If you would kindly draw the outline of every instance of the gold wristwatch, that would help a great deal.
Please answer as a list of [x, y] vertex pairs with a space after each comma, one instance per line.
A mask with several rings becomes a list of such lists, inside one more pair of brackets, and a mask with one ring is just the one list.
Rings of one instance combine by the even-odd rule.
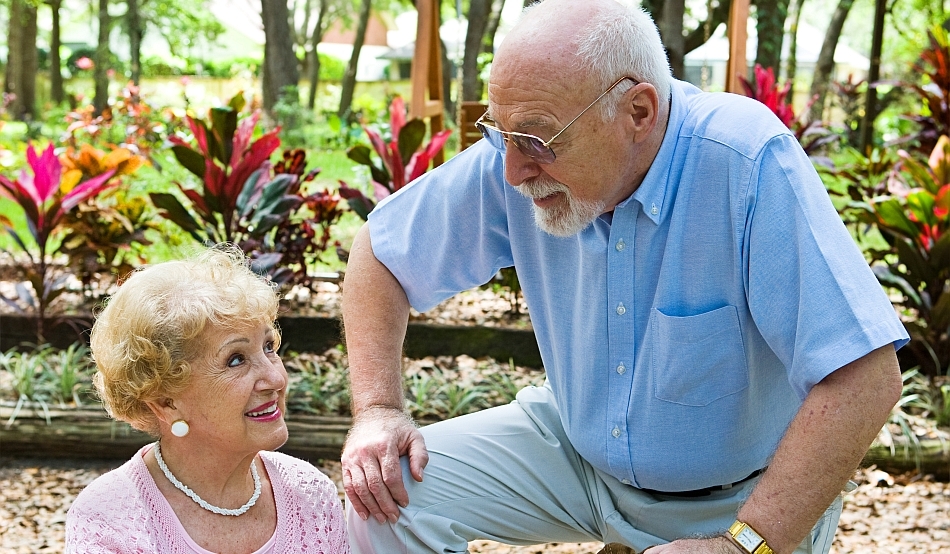
[[774, 552], [766, 543], [765, 539], [748, 524], [738, 520], [736, 520], [728, 530], [728, 536], [745, 551], [750, 554], [774, 554]]

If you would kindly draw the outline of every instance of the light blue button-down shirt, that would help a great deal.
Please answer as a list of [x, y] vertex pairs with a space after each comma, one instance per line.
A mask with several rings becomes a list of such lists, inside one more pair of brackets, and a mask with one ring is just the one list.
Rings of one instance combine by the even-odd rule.
[[374, 255], [394, 273], [415, 309], [424, 311], [456, 293], [488, 281], [501, 267], [516, 266], [563, 426], [577, 451], [595, 467], [633, 486], [666, 491], [689, 490], [738, 481], [766, 464], [810, 388], [836, 369], [886, 344], [903, 345], [908, 338], [892, 307], [842, 223], [812, 165], [788, 130], [762, 104], [736, 95], [706, 93], [678, 81], [673, 86], [670, 122], [657, 158], [636, 193], [574, 237], [558, 238], [538, 230], [533, 219], [532, 202], [504, 182], [503, 157], [483, 140], [383, 202], [369, 217]]

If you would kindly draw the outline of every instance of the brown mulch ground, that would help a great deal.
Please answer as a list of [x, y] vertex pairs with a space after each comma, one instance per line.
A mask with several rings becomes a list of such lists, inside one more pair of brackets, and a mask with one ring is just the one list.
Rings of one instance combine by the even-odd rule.
[[[876, 470], [858, 470], [854, 479], [860, 486], [845, 498], [845, 508], [832, 552], [836, 554], [897, 554], [950, 552], [950, 484], [909, 476], [891, 476]], [[8, 554], [54, 553], [63, 551], [66, 511], [77, 494], [96, 477], [120, 464], [115, 462], [64, 460], [37, 461], [0, 458], [0, 552]], [[600, 550], [601, 544], [556, 544], [525, 547], [514, 547], [487, 541], [476, 541], [469, 546], [473, 554], [592, 554]], [[339, 462], [328, 462], [320, 467], [340, 485]]]

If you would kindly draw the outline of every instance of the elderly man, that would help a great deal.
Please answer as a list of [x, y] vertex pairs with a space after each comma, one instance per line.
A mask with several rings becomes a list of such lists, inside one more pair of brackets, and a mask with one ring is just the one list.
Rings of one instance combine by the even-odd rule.
[[[465, 552], [469, 540], [485, 538], [512, 544], [601, 541], [662, 553], [827, 553], [841, 509], [840, 493], [898, 397], [901, 383], [895, 352], [908, 338], [878, 283], [835, 212], [813, 167], [794, 138], [762, 104], [736, 95], [705, 93], [673, 79], [655, 26], [641, 10], [613, 0], [548, 0], [527, 13], [498, 50], [489, 81], [489, 112], [477, 123], [487, 138], [379, 205], [354, 241], [344, 287], [344, 313], [355, 421], [342, 456], [352, 542], [356, 552]], [[500, 268], [513, 265], [518, 272], [548, 375], [545, 386], [523, 390], [512, 404], [418, 429], [405, 414], [400, 364], [409, 305], [423, 312], [455, 293], [485, 282]]]

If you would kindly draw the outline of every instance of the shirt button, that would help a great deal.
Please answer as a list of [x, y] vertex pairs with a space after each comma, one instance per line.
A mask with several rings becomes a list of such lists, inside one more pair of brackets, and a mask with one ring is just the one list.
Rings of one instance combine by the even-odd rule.
[[616, 313], [619, 315], [624, 315], [626, 311], [625, 307], [621, 302], [616, 309]]
[[622, 251], [625, 249], [625, 245], [624, 241], [621, 239], [616, 243], [615, 247], [617, 251]]
[[613, 437], [618, 438], [620, 437], [621, 433], [620, 429], [616, 427], [612, 430], [612, 432], [611, 433]]
[[659, 210], [655, 204], [653, 204], [651, 210], [651, 214], [653, 215], [657, 215]]
[[626, 485], [630, 485], [631, 483], [632, 482], [628, 479], [623, 479], [621, 480], [622, 484]]
[[622, 375], [626, 372], [626, 368], [624, 364], [620, 363], [617, 367], [616, 370], [618, 374]]

